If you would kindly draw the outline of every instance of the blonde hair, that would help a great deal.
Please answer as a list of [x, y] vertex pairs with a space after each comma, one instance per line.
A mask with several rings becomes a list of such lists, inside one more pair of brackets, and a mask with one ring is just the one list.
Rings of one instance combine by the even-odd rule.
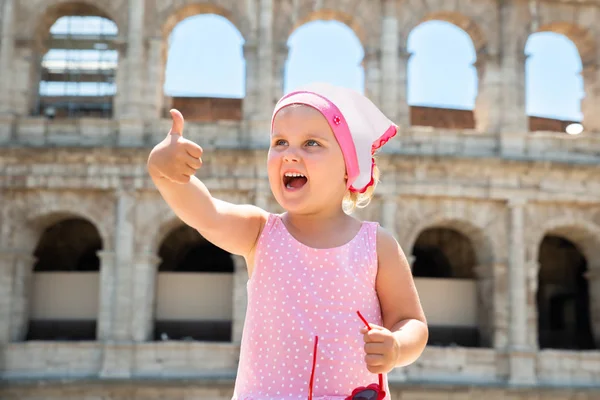
[[374, 192], [380, 177], [380, 171], [376, 164], [374, 164], [373, 169], [373, 185], [369, 186], [364, 193], [353, 192], [349, 190], [346, 193], [343, 199], [342, 205], [343, 209], [346, 214], [351, 214], [358, 208], [365, 208], [370, 202], [374, 194]]

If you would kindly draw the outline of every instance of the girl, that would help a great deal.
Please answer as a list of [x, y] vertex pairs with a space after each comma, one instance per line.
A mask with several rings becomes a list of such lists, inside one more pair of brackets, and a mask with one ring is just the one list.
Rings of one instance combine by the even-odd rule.
[[364, 96], [351, 90], [324, 84], [314, 84], [283, 97], [277, 104], [273, 113], [267, 164], [268, 176], [273, 195], [286, 212], [280, 215], [271, 214], [252, 205], [235, 205], [213, 198], [205, 186], [194, 174], [201, 165], [202, 148], [183, 138], [183, 116], [172, 109], [173, 125], [170, 134], [151, 151], [148, 161], [148, 170], [163, 198], [180, 218], [212, 243], [231, 253], [245, 256], [248, 269], [248, 304], [233, 400], [318, 399], [390, 400], [386, 374], [396, 367], [409, 365], [419, 357], [427, 342], [428, 330], [407, 260], [395, 239], [374, 222], [361, 222], [348, 214], [354, 209], [367, 205], [376, 185], [378, 172], [373, 156], [374, 152], [396, 134], [398, 128]]

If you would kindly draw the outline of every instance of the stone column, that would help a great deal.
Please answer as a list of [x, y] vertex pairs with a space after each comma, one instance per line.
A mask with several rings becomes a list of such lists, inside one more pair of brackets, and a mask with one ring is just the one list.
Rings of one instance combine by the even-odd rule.
[[477, 56], [476, 66], [478, 78], [478, 93], [474, 109], [476, 130], [482, 133], [491, 134], [498, 133], [501, 129], [502, 122], [501, 117], [501, 111], [498, 106], [501, 102], [503, 86], [502, 73], [499, 55], [487, 55], [482, 53]]
[[535, 384], [536, 380], [535, 364], [536, 358], [536, 353], [528, 344], [528, 332], [527, 328], [528, 316], [527, 281], [525, 253], [524, 218], [525, 201], [521, 199], [511, 199], [508, 204], [509, 210], [509, 271], [510, 315], [509, 352], [510, 373], [509, 382], [514, 385]]
[[397, 203], [396, 199], [391, 196], [387, 196], [382, 199], [383, 200], [381, 224], [383, 228], [387, 230], [397, 239], [396, 227], [396, 223]]
[[367, 97], [373, 101], [376, 105], [381, 106], [381, 98], [382, 70], [380, 52], [379, 48], [373, 47], [365, 47], [364, 56], [362, 63], [362, 66], [364, 70], [364, 92]]
[[156, 291], [156, 279], [157, 269], [162, 259], [151, 253], [137, 254], [132, 264], [133, 270], [133, 289], [131, 305], [132, 311], [132, 336], [134, 341], [141, 342], [152, 340], [154, 328], [154, 306]]
[[526, 286], [527, 278], [525, 269], [524, 210], [525, 202], [521, 200], [511, 200], [508, 205], [510, 218], [509, 227], [509, 270], [511, 322], [510, 340], [511, 348], [521, 350], [527, 348], [527, 290]]
[[273, 0], [259, 0], [259, 7], [258, 30], [258, 62], [260, 66], [258, 73], [259, 96], [258, 111], [261, 120], [269, 120], [274, 106], [274, 73], [275, 73], [273, 53], [274, 48], [273, 43]]
[[255, 39], [245, 40], [243, 48], [243, 53], [246, 67], [245, 74], [245, 96], [243, 102], [243, 108], [242, 112], [244, 121], [254, 119], [258, 111], [257, 109], [257, 105], [260, 99], [260, 86], [258, 83], [258, 78], [260, 67], [258, 56], [258, 41]]
[[582, 75], [584, 83], [585, 96], [581, 103], [581, 107], [583, 115], [583, 123], [585, 131], [600, 135], [600, 113], [597, 111], [600, 110], [600, 68], [596, 65], [589, 65], [583, 67]]
[[[274, 49], [274, 58], [273, 85], [272, 106], [274, 107], [275, 103], [283, 96], [284, 92], [284, 79], [286, 72], [286, 63], [288, 59], [289, 53], [289, 47], [286, 42], [278, 42]], [[269, 113], [268, 118], [272, 117]]]
[[12, 73], [11, 82], [12, 90], [11, 94], [12, 100], [12, 112], [16, 115], [29, 115], [38, 111], [39, 91], [40, 74], [42, 54], [35, 41], [26, 39], [24, 40], [15, 40], [15, 44], [12, 63]]
[[133, 193], [126, 191], [118, 191], [116, 198], [116, 222], [114, 240], [114, 252], [108, 251], [98, 252], [101, 260], [101, 294], [98, 327], [98, 336], [99, 340], [122, 341], [132, 341], [132, 315], [134, 308], [132, 297], [135, 285], [133, 259], [134, 239], [135, 197]]
[[387, 117], [396, 123], [402, 126], [408, 126], [408, 121], [405, 119], [408, 115], [408, 108], [406, 96], [406, 65], [401, 65], [404, 61], [400, 53], [405, 53], [400, 48], [396, 1], [392, 0], [385, 0], [383, 6], [382, 29], [381, 40], [380, 44], [381, 50], [381, 85], [378, 99], [372, 99], [380, 104], [381, 109]]
[[106, 250], [102, 250], [97, 253], [100, 260], [100, 277], [99, 282], [100, 286], [99, 311], [98, 309], [96, 336], [98, 341], [108, 341], [112, 339], [112, 335], [114, 323], [114, 317], [113, 313], [116, 291], [115, 283], [116, 265], [115, 255], [114, 251]]
[[[0, 71], [3, 71], [0, 75], [0, 119], [0, 123], [13, 114], [12, 99], [13, 60], [14, 54], [14, 0], [5, 0], [3, 4], [1, 25], [0, 58]], [[6, 133], [4, 129], [0, 133], [0, 143], [2, 142]]]
[[166, 61], [166, 50], [164, 41], [162, 37], [152, 37], [147, 39], [147, 72], [148, 78], [144, 90], [145, 95], [143, 100], [147, 103], [143, 108], [143, 118], [146, 120], [157, 120], [163, 117], [163, 107], [164, 89]]
[[[492, 282], [493, 300], [492, 315], [488, 318], [490, 319], [491, 339], [493, 348], [502, 351], [506, 351], [509, 345], [510, 328], [511, 324], [510, 317], [510, 299], [509, 286], [510, 288], [508, 265], [503, 262], [492, 266], [491, 276]], [[485, 294], [481, 294], [489, 297], [489, 293]]]
[[121, 95], [124, 96], [120, 101], [122, 109], [116, 111], [116, 116], [120, 121], [119, 132], [119, 145], [127, 145], [131, 144], [138, 145], [142, 143], [144, 130], [143, 121], [143, 107], [144, 83], [147, 79], [146, 74], [146, 56], [144, 46], [144, 36], [145, 4], [144, 0], [129, 0], [128, 14], [127, 55], [125, 67], [125, 77], [126, 83], [121, 90]]
[[0, 344], [24, 340], [27, 334], [27, 330], [29, 319], [29, 307], [30, 299], [32, 270], [36, 259], [29, 254], [5, 249], [0, 251], [0, 322]]
[[233, 288], [233, 305], [232, 328], [232, 342], [239, 345], [241, 342], [247, 307], [247, 294], [246, 285], [248, 281], [248, 272], [246, 262], [243, 256], [233, 256], [234, 265]]

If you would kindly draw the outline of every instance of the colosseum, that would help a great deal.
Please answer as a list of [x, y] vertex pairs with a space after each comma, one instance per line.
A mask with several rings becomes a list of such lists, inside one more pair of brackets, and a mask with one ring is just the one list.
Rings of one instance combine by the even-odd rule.
[[[270, 194], [265, 165], [271, 111], [282, 92], [289, 38], [297, 28], [318, 21], [337, 21], [352, 30], [363, 49], [364, 91], [401, 129], [378, 157], [383, 179], [370, 206], [357, 212], [361, 219], [375, 220], [394, 234], [408, 256], [430, 327], [429, 344], [418, 362], [388, 374], [393, 399], [600, 399], [600, 59], [600, 0], [83, 0], [1, 0], [0, 5], [0, 369], [0, 399], [225, 400], [232, 396], [245, 313], [247, 276], [244, 260], [213, 246], [173, 215], [147, 175], [146, 162], [149, 151], [170, 130], [169, 108], [178, 108], [187, 117], [185, 135], [205, 148], [204, 167], [197, 173], [216, 197], [238, 203], [253, 203], [273, 212], [281, 211]], [[164, 92], [170, 34], [181, 21], [206, 13], [227, 20], [240, 35], [245, 78], [243, 97], [175, 96]], [[415, 28], [431, 21], [446, 21], [469, 35], [476, 57], [477, 94], [473, 109], [464, 110], [408, 104], [407, 39]], [[525, 46], [532, 35], [550, 31], [567, 38], [579, 52], [583, 90], [580, 122], [526, 114]], [[565, 133], [575, 123], [584, 130], [578, 136]], [[53, 29], [75, 20], [81, 29]], [[84, 52], [106, 56], [87, 63]], [[82, 55], [75, 61], [64, 58], [73, 53]]]

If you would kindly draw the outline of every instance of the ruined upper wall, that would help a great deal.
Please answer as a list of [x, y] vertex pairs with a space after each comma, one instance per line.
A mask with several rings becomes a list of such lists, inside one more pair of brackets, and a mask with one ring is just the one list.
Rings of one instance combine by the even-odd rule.
[[[246, 66], [246, 94], [234, 119], [268, 122], [273, 105], [283, 92], [283, 75], [288, 54], [287, 38], [300, 26], [314, 20], [337, 20], [350, 27], [364, 48], [365, 93], [402, 127], [409, 127], [411, 110], [407, 103], [407, 64], [410, 57], [407, 47], [408, 35], [424, 21], [439, 20], [454, 24], [470, 36], [477, 57], [478, 93], [472, 119], [475, 131], [483, 133], [529, 132], [529, 121], [525, 112], [525, 44], [532, 33], [550, 31], [564, 35], [574, 43], [582, 60], [585, 96], [581, 104], [586, 132], [600, 133], [600, 48], [600, 1], [559, 1], [427, 0], [324, 0], [318, 1], [280, 0], [216, 0], [203, 2], [188, 0], [108, 0], [101, 2], [89, 0], [72, 1], [58, 0], [5, 0], [2, 9], [3, 38], [0, 50], [0, 66], [3, 72], [0, 81], [0, 114], [21, 117], [34, 115], [39, 83], [39, 70], [50, 28], [57, 19], [66, 15], [97, 15], [113, 20], [119, 29], [115, 45], [119, 50], [119, 64], [116, 76], [117, 92], [114, 98], [114, 119], [118, 121], [135, 121], [128, 131], [142, 131], [144, 122], [164, 118], [171, 103], [163, 89], [169, 35], [177, 24], [186, 18], [197, 14], [210, 13], [224, 16], [237, 28], [244, 39], [243, 49]], [[14, 122], [5, 122], [5, 126], [14, 126]]]

